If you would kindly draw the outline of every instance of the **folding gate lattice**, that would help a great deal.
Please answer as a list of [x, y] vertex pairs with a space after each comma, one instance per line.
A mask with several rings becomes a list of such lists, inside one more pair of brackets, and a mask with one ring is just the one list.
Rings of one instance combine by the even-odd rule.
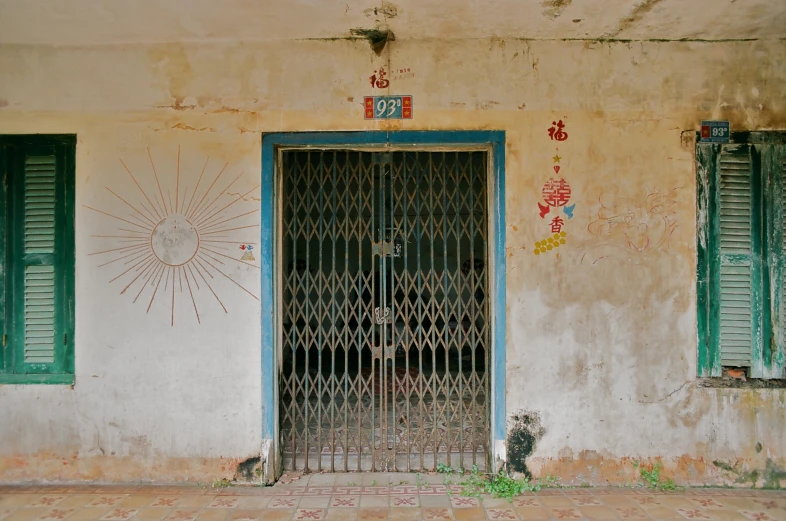
[[487, 466], [489, 431], [489, 350], [487, 178], [488, 151], [387, 151], [290, 149], [282, 151], [281, 293], [283, 301], [281, 319], [280, 429], [284, 468], [318, 471], [433, 469], [439, 462], [456, 467]]

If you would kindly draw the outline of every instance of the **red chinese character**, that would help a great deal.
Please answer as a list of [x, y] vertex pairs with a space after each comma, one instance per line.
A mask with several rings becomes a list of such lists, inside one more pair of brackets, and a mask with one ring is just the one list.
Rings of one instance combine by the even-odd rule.
[[544, 185], [542, 189], [542, 195], [544, 200], [549, 206], [560, 207], [566, 205], [571, 196], [571, 189], [568, 183], [564, 179], [560, 178], [558, 179], [550, 178]]
[[564, 221], [558, 216], [551, 221], [551, 230], [553, 233], [557, 233], [561, 231], [564, 224]]
[[240, 248], [241, 250], [245, 250], [246, 249], [246, 245], [244, 244], [239, 246], [241, 247]]
[[556, 125], [549, 128], [548, 131], [549, 135], [552, 140], [564, 141], [568, 138], [568, 134], [563, 130], [565, 126], [561, 119], [560, 120], [552, 122], [552, 125]]
[[376, 87], [377, 88], [384, 89], [389, 87], [389, 80], [385, 78], [386, 74], [387, 74], [382, 66], [379, 70], [380, 71], [374, 70], [374, 74], [369, 77], [372, 88]]

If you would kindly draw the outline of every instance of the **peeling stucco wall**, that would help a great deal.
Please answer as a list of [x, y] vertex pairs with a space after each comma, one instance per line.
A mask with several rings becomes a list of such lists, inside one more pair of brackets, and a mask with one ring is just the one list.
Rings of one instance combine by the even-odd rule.
[[[172, 172], [180, 146], [185, 183], [192, 186], [204, 159], [228, 164], [242, 194], [259, 183], [260, 133], [278, 131], [392, 129], [497, 129], [506, 130], [507, 409], [511, 426], [521, 410], [539, 419], [539, 434], [528, 454], [512, 464], [538, 474], [553, 473], [575, 483], [623, 483], [634, 478], [633, 460], [662, 458], [666, 473], [692, 483], [719, 483], [737, 479], [712, 461], [745, 471], [786, 466], [786, 391], [782, 389], [721, 389], [697, 386], [695, 289], [696, 216], [693, 144], [681, 132], [696, 129], [701, 119], [729, 119], [733, 129], [786, 128], [786, 49], [780, 41], [724, 42], [642, 42], [495, 40], [393, 41], [379, 57], [361, 40], [60, 47], [9, 45], [0, 46], [0, 133], [77, 133], [76, 387], [0, 385], [0, 480], [205, 480], [233, 476], [239, 463], [261, 453], [259, 303], [226, 281], [216, 286], [228, 313], [207, 297], [199, 324], [188, 311], [189, 300], [178, 301], [178, 320], [171, 326], [166, 302], [148, 313], [109, 282], [92, 255], [107, 223], [85, 207], [118, 204], [106, 188], [133, 190], [120, 158], [134, 171], [147, 169], [149, 147], [163, 172]], [[555, 145], [546, 132], [556, 118], [564, 121], [570, 138], [559, 144], [562, 170], [577, 204], [567, 244], [548, 255], [532, 255], [546, 223], [537, 215], [540, 189], [552, 170]], [[381, 66], [391, 71], [391, 93], [412, 94], [415, 118], [410, 121], [364, 122], [362, 98], [373, 93], [367, 77]], [[244, 286], [259, 287], [258, 270], [244, 265], [232, 273]]]

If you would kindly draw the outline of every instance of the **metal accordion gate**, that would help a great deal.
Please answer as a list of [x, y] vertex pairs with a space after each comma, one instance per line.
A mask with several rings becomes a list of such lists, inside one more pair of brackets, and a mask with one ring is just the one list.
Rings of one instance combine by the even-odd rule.
[[296, 149], [285, 149], [280, 154], [281, 196], [281, 290], [280, 443], [284, 469], [309, 471], [403, 471], [436, 469], [438, 462], [456, 468], [487, 467], [489, 448], [489, 343], [487, 185], [489, 152], [485, 150], [430, 150]]

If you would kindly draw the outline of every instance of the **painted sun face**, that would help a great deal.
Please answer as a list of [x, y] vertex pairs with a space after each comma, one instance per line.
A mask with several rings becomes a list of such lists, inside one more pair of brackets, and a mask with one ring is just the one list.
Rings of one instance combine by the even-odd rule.
[[160, 262], [172, 266], [181, 266], [191, 261], [199, 250], [199, 236], [197, 230], [182, 214], [172, 214], [160, 221], [152, 231], [151, 244], [153, 252]]
[[218, 173], [208, 188], [203, 191], [198, 190], [211, 158], [207, 159], [194, 189], [189, 195], [189, 189], [180, 190], [180, 151], [179, 147], [174, 191], [175, 197], [166, 198], [149, 149], [150, 162], [158, 193], [145, 191], [134, 174], [121, 160], [122, 165], [138, 189], [137, 198], [124, 197], [107, 188], [124, 205], [113, 212], [108, 212], [87, 206], [91, 210], [112, 218], [119, 223], [118, 234], [97, 236], [114, 242], [118, 246], [89, 255], [109, 255], [110, 259], [97, 267], [120, 263], [127, 268], [109, 282], [122, 281], [127, 282], [120, 294], [139, 289], [132, 302], [136, 303], [148, 290], [149, 296], [147, 309], [148, 313], [157, 297], [169, 296], [171, 300], [171, 324], [174, 325], [176, 294], [187, 294], [192, 302], [197, 321], [201, 322], [195, 294], [206, 287], [226, 313], [227, 309], [213, 286], [218, 275], [222, 276], [257, 300], [257, 296], [246, 288], [227, 272], [227, 260], [255, 267], [247, 258], [238, 259], [227, 254], [229, 244], [256, 244], [252, 241], [242, 240], [235, 234], [247, 234], [259, 224], [245, 224], [248, 217], [258, 212], [258, 207], [239, 214], [233, 207], [245, 200], [250, 193], [258, 189], [259, 184], [244, 194], [226, 194], [240, 176], [230, 182], [217, 194], [214, 189], [225, 171], [227, 163]]

